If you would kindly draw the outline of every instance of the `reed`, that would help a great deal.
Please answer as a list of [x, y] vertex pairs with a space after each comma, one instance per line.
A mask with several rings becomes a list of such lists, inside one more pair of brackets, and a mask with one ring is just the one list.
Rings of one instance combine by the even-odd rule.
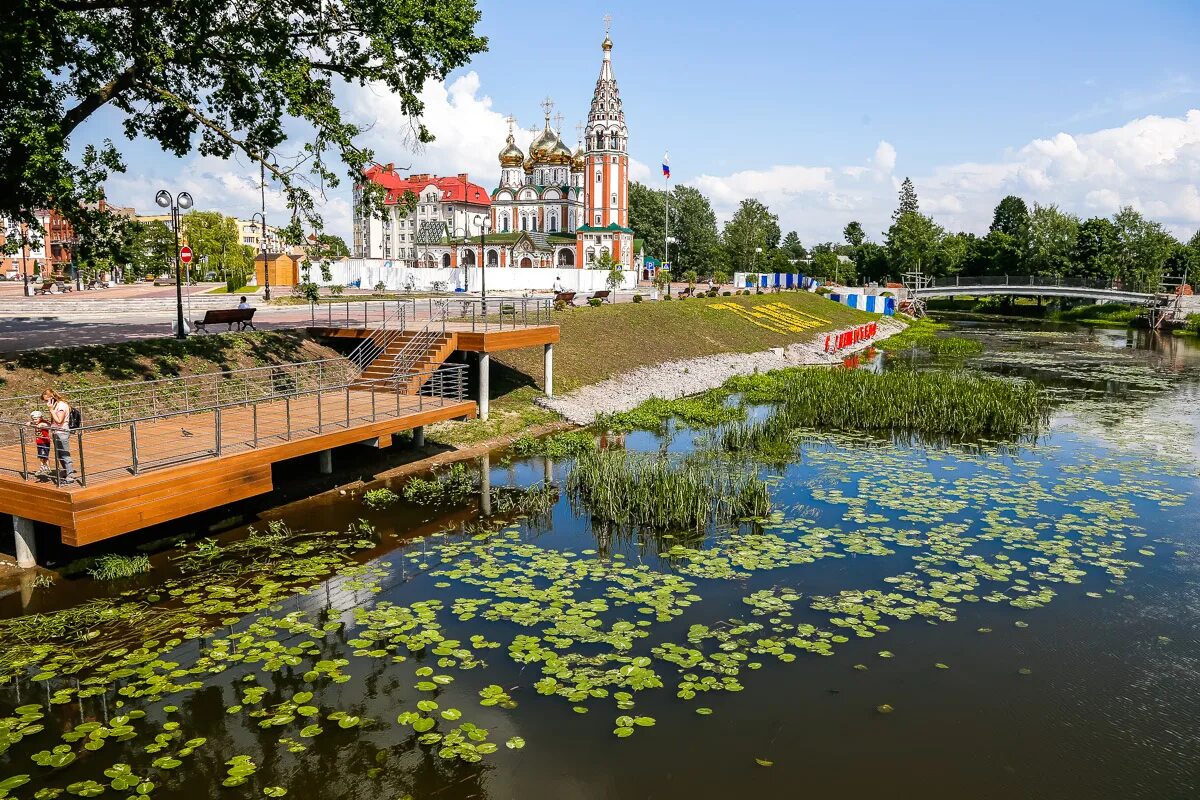
[[879, 430], [903, 433], [917, 433], [957, 439], [983, 436], [1003, 438], [1035, 434], [1048, 413], [1045, 397], [1036, 385], [960, 372], [936, 372], [900, 371], [876, 374], [858, 370], [818, 370], [798, 368], [732, 379], [726, 387], [741, 393], [747, 402], [779, 404], [780, 408], [766, 421], [727, 426], [718, 434], [723, 447], [731, 451], [759, 449], [799, 428], [821, 428], [847, 430]]
[[593, 428], [610, 431], [661, 430], [672, 417], [688, 427], [710, 427], [743, 418], [745, 412], [736, 405], [730, 405], [725, 402], [726, 394], [718, 389], [698, 395], [674, 399], [652, 398], [630, 411], [600, 415], [596, 419]]
[[144, 555], [127, 556], [116, 554], [105, 554], [96, 558], [94, 564], [88, 569], [88, 573], [96, 580], [107, 581], [130, 577], [150, 571], [151, 565], [148, 556]]
[[981, 342], [960, 337], [938, 335], [942, 331], [949, 329], [948, 325], [935, 322], [927, 318], [915, 320], [902, 332], [879, 342], [877, 346], [886, 351], [897, 351], [915, 349], [924, 350], [935, 356], [958, 357], [966, 357], [980, 354], [984, 349]]
[[611, 450], [591, 453], [580, 457], [567, 479], [566, 488], [573, 504], [587, 510], [594, 518], [626, 526], [682, 529], [702, 527], [712, 520], [735, 521], [742, 518], [763, 516], [770, 511], [770, 497], [766, 484], [756, 474], [731, 472], [726, 465], [694, 459], [677, 461], [653, 455]]

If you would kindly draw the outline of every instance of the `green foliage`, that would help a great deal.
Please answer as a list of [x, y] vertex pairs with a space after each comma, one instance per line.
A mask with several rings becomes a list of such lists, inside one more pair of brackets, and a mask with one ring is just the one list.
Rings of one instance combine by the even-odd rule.
[[1047, 403], [1037, 385], [963, 373], [927, 371], [895, 371], [878, 374], [861, 370], [796, 368], [730, 379], [726, 388], [743, 393], [749, 402], [781, 405], [766, 421], [729, 425], [721, 434], [722, 445], [731, 450], [761, 449], [800, 427], [845, 430], [882, 430], [897, 433], [919, 433], [958, 439], [981, 436], [1011, 437], [1035, 434], [1047, 414]]
[[766, 485], [756, 474], [739, 474], [721, 465], [688, 458], [681, 462], [619, 450], [595, 451], [579, 458], [568, 477], [567, 489], [573, 501], [582, 506], [595, 518], [624, 526], [666, 529], [702, 527], [713, 519], [732, 521], [747, 517], [762, 517], [770, 511], [770, 497]]
[[115, 554], [105, 554], [96, 558], [94, 564], [88, 569], [88, 573], [96, 580], [107, 581], [130, 577], [148, 572], [151, 568], [149, 557], [143, 554], [131, 556]]
[[1035, 203], [1030, 219], [1030, 244], [1027, 268], [1031, 274], [1046, 276], [1060, 275], [1065, 276], [1071, 274], [1071, 254], [1079, 235], [1080, 223], [1078, 217], [1060, 210], [1054, 205], [1043, 206]]
[[852, 221], [847, 224], [843, 230], [843, 236], [847, 243], [852, 247], [856, 248], [862, 245], [866, 240], [866, 234], [861, 224], [857, 221]]
[[[720, 243], [715, 214], [708, 199], [699, 191], [687, 185], [678, 185], [673, 188], [670, 198], [670, 234], [676, 241], [670, 247], [670, 260], [677, 270], [695, 269], [702, 270], [709, 268], [715, 259]], [[666, 211], [663, 191], [655, 190], [637, 182], [632, 182], [629, 187], [629, 224], [645, 242], [646, 252], [657, 257], [664, 255], [664, 218]]]
[[[252, 265], [247, 261], [245, 248], [240, 242], [240, 234], [236, 221], [217, 212], [194, 211], [183, 216], [181, 233], [187, 240], [195, 255], [194, 259], [187, 269], [193, 277], [202, 277], [208, 270], [220, 274], [226, 270], [234, 271], [240, 276], [247, 274]], [[237, 289], [244, 284], [244, 278], [239, 277]]]
[[[727, 263], [732, 271], [755, 271], [756, 259], [760, 259], [778, 245], [781, 234], [777, 215], [771, 213], [766, 205], [755, 199], [744, 199], [723, 230], [722, 237]], [[761, 255], [755, 252], [759, 247], [765, 252]], [[764, 267], [760, 261], [758, 268]]]
[[914, 349], [924, 350], [935, 356], [972, 356], [983, 352], [983, 347], [980, 342], [966, 338], [938, 335], [950, 326], [926, 318], [913, 321], [903, 332], [880, 341], [877, 345], [880, 349], [891, 351]]
[[400, 499], [398, 495], [386, 487], [366, 491], [363, 496], [363, 504], [374, 510], [382, 510], [390, 507], [396, 503]]
[[463, 464], [455, 463], [445, 470], [434, 472], [431, 478], [413, 478], [408, 481], [401, 492], [406, 501], [419, 505], [449, 505], [461, 503], [475, 492], [475, 482]]
[[636, 294], [632, 296], [631, 302], [635, 303], [639, 303], [643, 302], [643, 296], [640, 294]]
[[1030, 215], [1024, 200], [1012, 195], [1003, 198], [997, 205], [994, 211], [993, 220], [989, 228], [989, 232], [1001, 233], [1013, 239], [1017, 247], [1022, 250], [1027, 246], [1030, 236]]
[[[0, 31], [0, 51], [25, 54], [19, 68], [7, 78], [0, 138], [5, 167], [0, 173], [0, 216], [36, 224], [35, 209], [52, 207], [67, 215], [84, 241], [97, 241], [106, 224], [92, 210], [107, 176], [125, 171], [119, 151], [108, 140], [99, 148], [84, 139], [85, 123], [101, 112], [130, 139], [146, 138], [179, 158], [194, 151], [224, 159], [239, 154], [264, 164], [268, 175], [281, 185], [290, 207], [312, 227], [321, 227], [313, 196], [319, 180], [325, 190], [338, 184], [338, 173], [326, 162], [330, 151], [346, 166], [342, 175], [356, 181], [374, 156], [355, 142], [362, 129], [343, 118], [336, 89], [343, 82], [385, 86], [403, 115], [413, 120], [413, 144], [434, 138], [419, 121], [424, 109], [421, 92], [429, 82], [440, 80], [486, 47], [486, 40], [473, 32], [481, 14], [471, 0], [401, 3], [384, 0], [304, 0], [261, 6], [252, 14], [235, 13], [228, 1], [202, 0], [185, 7], [120, 3], [32, 3]], [[275, 165], [286, 153], [304, 153], [304, 170]], [[289, 132], [308, 131], [306, 140], [283, 148]]]
[[1117, 255], [1118, 275], [1125, 287], [1136, 291], [1151, 292], [1157, 291], [1162, 280], [1165, 265], [1177, 241], [1163, 229], [1161, 224], [1148, 220], [1139, 212], [1128, 206], [1122, 208], [1113, 218], [1118, 244]]
[[590, 307], [599, 308], [604, 302], [599, 298], [589, 298], [587, 302]]
[[622, 432], [637, 430], [661, 430], [669, 419], [674, 418], [691, 427], [709, 427], [730, 421], [740, 419], [745, 415], [741, 408], [726, 403], [724, 393], [716, 390], [697, 395], [675, 399], [651, 398], [630, 411], [599, 415], [592, 426], [599, 430]]
[[923, 269], [933, 264], [944, 232], [931, 218], [916, 212], [907, 212], [899, 215], [887, 231], [886, 241], [892, 273], [897, 274], [912, 270]]
[[139, 278], [156, 276], [166, 272], [174, 273], [175, 238], [171, 228], [163, 221], [151, 221], [133, 224], [132, 229], [133, 238], [129, 253], [130, 259], [125, 274], [125, 280], [130, 283]]
[[899, 191], [899, 201], [898, 206], [892, 217], [893, 221], [897, 221], [903, 216], [907, 214], [919, 214], [919, 203], [914, 184], [909, 177], [906, 176]]

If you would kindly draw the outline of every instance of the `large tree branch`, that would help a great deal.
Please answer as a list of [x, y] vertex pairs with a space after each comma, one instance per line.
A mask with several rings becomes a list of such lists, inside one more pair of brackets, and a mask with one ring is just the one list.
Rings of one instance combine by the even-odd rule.
[[61, 127], [64, 137], [69, 136], [77, 126], [83, 122], [93, 113], [115, 97], [132, 87], [136, 81], [138, 69], [138, 64], [132, 64], [108, 83], [84, 98], [74, 107], [64, 113]]

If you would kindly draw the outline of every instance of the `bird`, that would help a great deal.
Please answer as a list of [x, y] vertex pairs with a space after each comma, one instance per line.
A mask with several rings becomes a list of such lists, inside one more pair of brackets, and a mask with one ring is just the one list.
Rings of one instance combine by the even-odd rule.
[[182, 436], [186, 437], [190, 437], [194, 436], [194, 434], [188, 430], [183, 428], [181, 428], [181, 432]]

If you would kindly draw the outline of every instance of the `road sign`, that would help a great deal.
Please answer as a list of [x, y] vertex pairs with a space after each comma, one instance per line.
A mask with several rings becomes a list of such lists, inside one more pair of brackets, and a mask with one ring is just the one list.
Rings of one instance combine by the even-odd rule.
[[179, 254], [180, 261], [184, 264], [190, 264], [193, 257], [193, 252], [191, 248], [185, 245], [180, 249]]

